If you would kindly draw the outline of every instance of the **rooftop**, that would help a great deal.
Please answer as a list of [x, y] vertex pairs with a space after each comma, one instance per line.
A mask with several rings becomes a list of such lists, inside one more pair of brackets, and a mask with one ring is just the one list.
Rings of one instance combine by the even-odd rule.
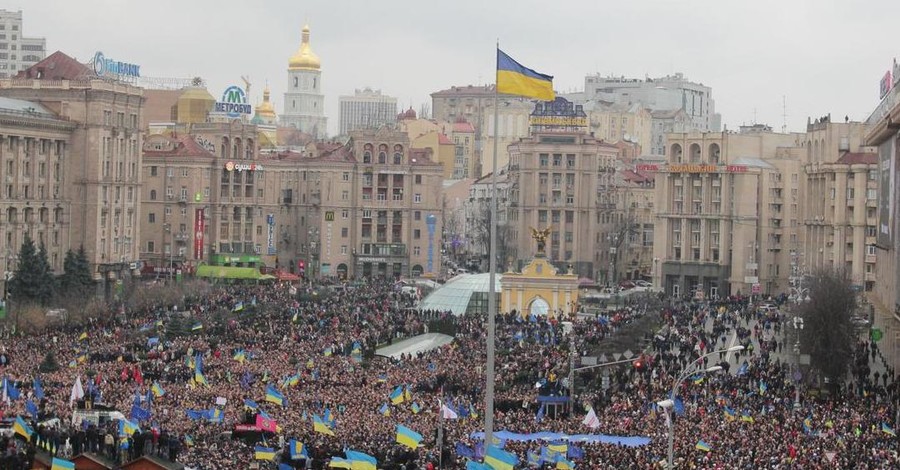
[[876, 153], [858, 152], [846, 152], [838, 159], [837, 163], [849, 165], [858, 164], [878, 164], [878, 156]]

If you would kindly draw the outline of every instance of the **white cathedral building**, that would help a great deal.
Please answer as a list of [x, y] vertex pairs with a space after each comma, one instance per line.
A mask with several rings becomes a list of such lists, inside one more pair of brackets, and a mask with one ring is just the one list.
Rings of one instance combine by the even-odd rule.
[[324, 111], [324, 96], [322, 92], [321, 65], [319, 57], [312, 51], [309, 42], [310, 30], [308, 25], [302, 29], [302, 40], [299, 50], [289, 59], [287, 91], [284, 95], [283, 111], [280, 117], [280, 121], [283, 126], [296, 128], [319, 139], [325, 138], [327, 130], [327, 119]]

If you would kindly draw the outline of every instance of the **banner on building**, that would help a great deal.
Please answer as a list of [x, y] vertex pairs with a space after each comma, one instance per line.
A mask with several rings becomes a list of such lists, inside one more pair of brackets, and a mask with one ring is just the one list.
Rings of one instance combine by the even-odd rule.
[[205, 218], [204, 209], [200, 208], [195, 210], [194, 239], [193, 254], [193, 258], [198, 260], [203, 259], [204, 236], [205, 228]]
[[894, 175], [896, 170], [895, 143], [894, 139], [888, 139], [880, 145], [878, 150], [879, 158], [879, 211], [877, 237], [877, 244], [884, 249], [890, 249], [893, 244], [893, 228], [895, 212], [895, 179]]
[[277, 253], [275, 237], [275, 221], [274, 214], [267, 214], [267, 255], [274, 255]]

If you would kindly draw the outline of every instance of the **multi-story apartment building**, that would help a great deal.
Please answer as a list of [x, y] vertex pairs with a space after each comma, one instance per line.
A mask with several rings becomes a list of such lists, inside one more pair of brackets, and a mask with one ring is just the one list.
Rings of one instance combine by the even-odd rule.
[[641, 105], [636, 103], [631, 105], [596, 103], [592, 103], [586, 106], [590, 129], [594, 136], [609, 142], [627, 141], [639, 144], [644, 149], [649, 149], [651, 145], [651, 113]]
[[339, 97], [339, 135], [346, 135], [353, 130], [365, 128], [378, 128], [386, 124], [395, 122], [397, 117], [397, 98], [381, 94], [380, 90], [374, 90], [367, 88], [362, 90], [356, 89], [354, 95], [344, 95]]
[[218, 264], [221, 256], [237, 259], [223, 264], [246, 266], [276, 265], [277, 241], [269, 232], [290, 223], [279, 213], [274, 180], [259, 159], [256, 126], [235, 121], [231, 123], [194, 123], [173, 128], [171, 132], [153, 135], [147, 138], [143, 150], [141, 201], [142, 236], [140, 256], [150, 264], [167, 270], [173, 267], [194, 266], [204, 261]]
[[432, 116], [436, 121], [455, 122], [461, 118], [472, 124], [475, 130], [476, 138], [473, 151], [478, 171], [469, 177], [476, 178], [490, 171], [490, 164], [484, 169], [483, 146], [482, 137], [485, 124], [484, 117], [484, 110], [486, 106], [493, 103], [494, 93], [494, 85], [477, 86], [470, 85], [466, 86], [455, 86], [431, 94], [432, 100]]
[[643, 147], [648, 149], [650, 154], [664, 156], [666, 155], [666, 135], [674, 133], [684, 133], [690, 130], [688, 115], [682, 109], [675, 109], [673, 110], [655, 110], [651, 112], [651, 142], [649, 147]]
[[66, 186], [71, 183], [64, 168], [70, 155], [71, 139], [78, 124], [63, 118], [37, 102], [0, 98], [0, 180], [2, 184], [0, 191], [0, 231], [0, 261], [6, 274], [16, 270], [16, 259], [26, 232], [36, 243], [45, 245], [53, 272], [61, 272], [65, 252], [73, 247], [70, 242], [71, 232], [72, 206], [76, 201], [72, 200]]
[[0, 78], [6, 78], [14, 76], [20, 71], [24, 70], [45, 58], [46, 54], [46, 39], [25, 37], [23, 33], [23, 15], [21, 11], [0, 10]]
[[[44, 192], [45, 196], [57, 194], [60, 201], [68, 201], [69, 215], [57, 229], [68, 231], [59, 238], [68, 242], [61, 250], [83, 246], [98, 277], [105, 273], [107, 278], [130, 274], [138, 257], [138, 239], [141, 228], [139, 190], [143, 132], [141, 122], [143, 99], [142, 90], [122, 82], [96, 77], [92, 70], [63, 53], [58, 52], [20, 73], [17, 78], [0, 80], [0, 96], [37, 103], [61, 119], [74, 124], [66, 145], [30, 137], [8, 142], [11, 157], [17, 152], [44, 152], [44, 162], [31, 163], [32, 167], [26, 175], [25, 161], [20, 168], [13, 162], [13, 170], [19, 178], [13, 185], [16, 196], [25, 199], [28, 191]], [[54, 80], [42, 78], [45, 70], [54, 71]], [[27, 215], [24, 211], [16, 217], [19, 222], [25, 222]], [[62, 181], [54, 181], [57, 173], [62, 174]], [[45, 172], [41, 177], [41, 163]]]
[[322, 139], [327, 133], [327, 122], [322, 84], [321, 60], [312, 50], [310, 44], [310, 31], [309, 26], [304, 26], [302, 33], [302, 40], [298, 51], [289, 58], [287, 91], [284, 95], [283, 111], [280, 117], [282, 126], [297, 128], [304, 133]]
[[855, 285], [868, 291], [874, 287], [876, 276], [878, 154], [864, 146], [865, 124], [858, 122], [833, 123], [828, 115], [808, 124], [805, 138], [801, 143], [804, 148], [804, 183], [801, 188], [804, 235], [799, 244], [793, 242], [791, 248], [800, 255], [797, 262], [799, 268], [808, 272], [823, 268], [841, 268], [846, 270]]
[[767, 126], [743, 127], [740, 133], [689, 133], [668, 135], [667, 165], [662, 165], [656, 179], [656, 222], [654, 232], [654, 284], [663, 287], [669, 295], [725, 296], [740, 293], [744, 294], [779, 293], [787, 290], [790, 276], [791, 259], [788, 240], [800, 240], [800, 145], [802, 135], [772, 133]]
[[474, 153], [474, 144], [477, 137], [473, 126], [461, 118], [452, 123], [423, 119], [417, 119], [414, 111], [410, 109], [399, 115], [399, 128], [407, 133], [411, 145], [416, 148], [428, 148], [432, 150], [432, 160], [439, 163], [443, 166], [445, 180], [469, 178], [478, 170]]
[[644, 79], [604, 76], [597, 74], [585, 76], [584, 99], [610, 102], [629, 105], [639, 103], [652, 110], [683, 110], [689, 118], [690, 126], [688, 130], [709, 131], [719, 131], [721, 118], [715, 111], [715, 103], [712, 97], [712, 88], [689, 80], [681, 73], [661, 77]]
[[[291, 201], [302, 206], [297, 236], [306, 247], [299, 255], [304, 263], [320, 274], [356, 278], [437, 275], [441, 267], [442, 204], [441, 192], [443, 181], [440, 165], [431, 160], [429, 151], [411, 148], [406, 133], [386, 127], [377, 130], [371, 129], [351, 131], [351, 140], [345, 144], [325, 144], [306, 157], [294, 154], [276, 157], [290, 162], [294, 170], [278, 170], [299, 172], [299, 201]], [[289, 188], [284, 196], [293, 198], [293, 188]]]
[[[480, 265], [483, 269], [489, 266], [491, 215], [491, 202], [493, 194], [493, 173], [489, 174], [474, 181], [470, 186], [468, 198], [465, 204], [465, 217], [463, 233], [465, 250], [470, 263]], [[497, 233], [498, 269], [504, 270], [511, 266], [515, 259], [516, 248], [509, 238], [511, 228], [508, 222], [509, 194], [510, 180], [507, 168], [502, 168], [497, 175]]]
[[529, 229], [551, 227], [551, 235], [546, 248], [547, 257], [560, 268], [567, 268], [570, 263], [575, 272], [584, 277], [596, 278], [600, 276], [601, 247], [605, 233], [610, 234], [617, 220], [615, 215], [616, 202], [611, 196], [615, 181], [613, 175], [619, 148], [592, 137], [587, 131], [587, 119], [582, 108], [558, 97], [553, 103], [537, 103], [533, 113], [531, 135], [509, 145], [509, 187], [507, 216], [509, 227], [510, 258], [520, 266], [533, 257], [535, 248]]
[[879, 347], [888, 362], [895, 368], [900, 366], [900, 293], [900, 221], [898, 195], [900, 184], [900, 133], [895, 125], [900, 119], [900, 68], [895, 59], [892, 72], [887, 73], [881, 83], [882, 100], [866, 121], [867, 130], [864, 144], [877, 148], [878, 160], [878, 210], [876, 238], [876, 282], [872, 294], [868, 296], [876, 312], [876, 323], [884, 329], [884, 338]]

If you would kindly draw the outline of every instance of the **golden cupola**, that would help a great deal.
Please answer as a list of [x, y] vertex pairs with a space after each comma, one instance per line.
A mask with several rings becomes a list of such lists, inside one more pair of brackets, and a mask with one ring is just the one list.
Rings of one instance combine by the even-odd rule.
[[302, 41], [299, 49], [289, 60], [289, 69], [292, 70], [302, 69], [311, 70], [320, 70], [320, 59], [311, 49], [309, 44], [310, 30], [308, 25], [305, 25], [302, 31]]
[[273, 122], [276, 118], [276, 114], [273, 106], [270, 100], [270, 91], [267, 84], [263, 93], [263, 102], [256, 106], [256, 116], [267, 122]]

